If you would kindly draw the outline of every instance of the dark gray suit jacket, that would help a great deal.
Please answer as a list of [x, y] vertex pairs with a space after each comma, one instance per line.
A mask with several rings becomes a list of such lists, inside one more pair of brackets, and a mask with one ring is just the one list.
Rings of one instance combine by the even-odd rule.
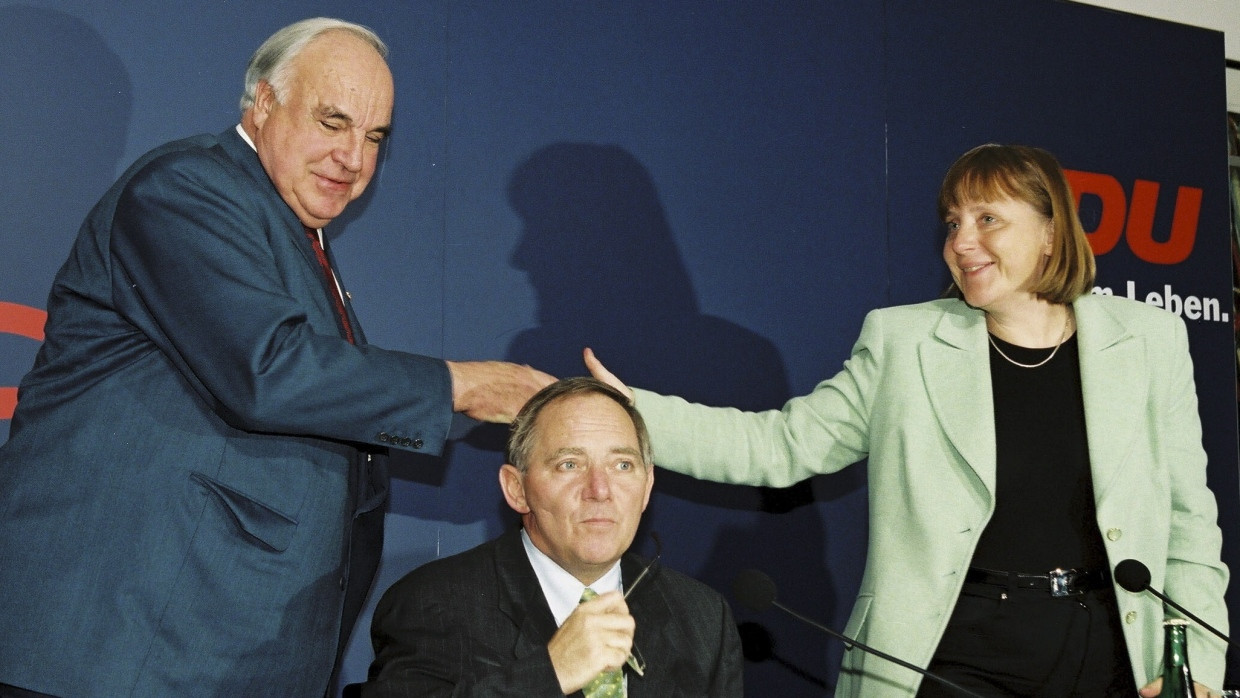
[[[546, 646], [557, 627], [517, 531], [512, 532], [458, 555], [427, 563], [402, 578], [384, 593], [374, 615], [371, 634], [377, 656], [360, 694], [365, 698], [444, 696], [561, 696]], [[626, 668], [629, 694], [632, 698], [686, 696], [741, 696], [743, 692], [740, 641], [729, 607], [720, 594], [700, 582], [657, 564], [627, 600], [636, 624], [634, 643], [648, 664], [641, 678]], [[623, 579], [634, 580], [646, 562], [629, 553], [621, 561]]]
[[388, 446], [438, 453], [451, 420], [451, 384], [443, 361], [367, 346], [358, 328], [358, 346], [347, 344], [300, 222], [278, 194], [252, 149], [233, 129], [163, 145], [135, 163], [93, 209], [52, 289], [45, 342], [21, 389], [9, 441], [0, 448], [0, 682], [62, 696], [323, 696], [342, 636], [352, 624], [371, 583], [382, 540], [381, 523], [388, 482], [383, 460]]

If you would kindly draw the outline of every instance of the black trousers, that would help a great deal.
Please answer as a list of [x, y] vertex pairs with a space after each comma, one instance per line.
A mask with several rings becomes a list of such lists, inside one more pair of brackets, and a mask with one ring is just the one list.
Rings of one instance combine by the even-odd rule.
[[[1112, 696], [1133, 697], [1137, 690], [1125, 645], [1113, 588], [1108, 588], [1068, 597], [1052, 597], [1048, 590], [1008, 588], [984, 584], [966, 583], [928, 670], [986, 697], [1057, 697], [1108, 698]], [[961, 693], [932, 679], [924, 679], [917, 696], [924, 698], [958, 698]]]

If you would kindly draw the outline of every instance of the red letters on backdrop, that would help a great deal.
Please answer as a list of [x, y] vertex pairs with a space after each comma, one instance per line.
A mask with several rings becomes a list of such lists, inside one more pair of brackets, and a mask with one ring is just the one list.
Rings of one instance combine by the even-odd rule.
[[1131, 205], [1128, 205], [1123, 187], [1115, 177], [1104, 174], [1065, 169], [1078, 209], [1083, 195], [1094, 195], [1102, 201], [1102, 212], [1096, 230], [1086, 232], [1095, 255], [1102, 255], [1113, 249], [1124, 236], [1130, 249], [1136, 257], [1148, 263], [1166, 265], [1178, 264], [1188, 258], [1194, 246], [1203, 194], [1201, 188], [1180, 186], [1177, 192], [1170, 233], [1164, 240], [1156, 240], [1153, 228], [1160, 186], [1157, 182], [1138, 179], [1133, 183]]

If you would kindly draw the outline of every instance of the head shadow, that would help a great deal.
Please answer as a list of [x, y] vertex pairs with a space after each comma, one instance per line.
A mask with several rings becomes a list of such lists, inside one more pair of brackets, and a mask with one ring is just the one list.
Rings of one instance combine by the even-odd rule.
[[[43, 309], [54, 274], [63, 262], [83, 219], [116, 175], [125, 146], [133, 102], [131, 80], [125, 65], [94, 28], [78, 18], [59, 11], [22, 5], [0, 7], [0, 41], [6, 47], [0, 57], [0, 83], [6, 90], [2, 105], [6, 134], [0, 141], [0, 185], [9, 204], [0, 210], [0, 300]], [[17, 335], [0, 335], [0, 385], [14, 386], [31, 366], [39, 343]], [[8, 437], [9, 421], [0, 419], [0, 442]]]
[[[508, 346], [507, 360], [533, 365], [558, 376], [582, 375], [581, 350], [588, 345], [622, 381], [702, 403], [751, 410], [778, 408], [791, 396], [784, 362], [773, 342], [732, 321], [703, 312], [653, 178], [644, 165], [625, 148], [609, 144], [558, 142], [539, 148], [516, 167], [507, 188], [508, 200], [523, 226], [511, 259], [512, 267], [525, 272], [536, 294], [538, 326], [519, 333]], [[644, 542], [654, 530], [666, 544], [665, 562], [719, 589], [727, 589], [740, 566], [795, 563], [802, 575], [820, 582], [830, 576], [823, 563], [826, 542], [809, 480], [783, 489], [711, 483], [658, 468], [651, 501], [633, 546], [649, 550]], [[825, 615], [836, 600], [822, 593], [810, 613]], [[810, 656], [826, 650], [816, 637], [803, 648]], [[686, 560], [704, 555], [697, 569]], [[860, 486], [850, 478], [848, 490]]]
[[[4, 112], [8, 131], [0, 143], [0, 162], [7, 164], [0, 173], [0, 185], [11, 203], [0, 212], [0, 234], [5, 254], [0, 269], [12, 269], [13, 273], [0, 273], [5, 300], [43, 303], [50, 283], [85, 216], [116, 175], [125, 146], [133, 102], [131, 79], [122, 61], [94, 28], [75, 16], [52, 10], [19, 5], [0, 8], [0, 39], [6, 47], [0, 60], [0, 83], [5, 86]], [[38, 295], [32, 298], [8, 288], [18, 281]]]

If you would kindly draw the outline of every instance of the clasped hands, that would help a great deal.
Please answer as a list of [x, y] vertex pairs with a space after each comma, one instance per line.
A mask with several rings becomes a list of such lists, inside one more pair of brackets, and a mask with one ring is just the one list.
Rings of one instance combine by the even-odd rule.
[[633, 644], [635, 625], [621, 591], [611, 591], [578, 605], [547, 644], [551, 660], [563, 694], [570, 694], [582, 688], [602, 672], [617, 669], [626, 663]]

